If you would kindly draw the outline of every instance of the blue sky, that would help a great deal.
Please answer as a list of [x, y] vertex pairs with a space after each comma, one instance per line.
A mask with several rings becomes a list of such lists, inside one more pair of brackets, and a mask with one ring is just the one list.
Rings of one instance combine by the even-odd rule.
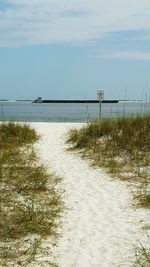
[[83, 0], [19, 0], [0, 0], [0, 98], [17, 99], [34, 99], [39, 95], [45, 98], [54, 98], [58, 99], [67, 98], [83, 99], [96, 98], [96, 91], [100, 89], [104, 90], [106, 99], [122, 99], [126, 97], [128, 99], [143, 99], [146, 94], [150, 96], [150, 1], [146, 0]]

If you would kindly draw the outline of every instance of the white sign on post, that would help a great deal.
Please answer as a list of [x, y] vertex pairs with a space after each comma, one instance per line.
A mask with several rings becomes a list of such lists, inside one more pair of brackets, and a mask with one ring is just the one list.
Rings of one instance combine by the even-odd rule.
[[100, 101], [104, 100], [104, 91], [102, 90], [98, 90], [97, 93], [97, 100]]
[[101, 120], [101, 108], [102, 100], [104, 100], [104, 91], [102, 90], [98, 90], [97, 93], [97, 99], [99, 102], [99, 120]]

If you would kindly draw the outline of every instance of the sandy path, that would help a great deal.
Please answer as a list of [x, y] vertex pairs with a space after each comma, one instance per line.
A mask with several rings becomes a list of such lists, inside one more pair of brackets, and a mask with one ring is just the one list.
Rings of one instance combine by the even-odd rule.
[[113, 180], [101, 170], [92, 169], [86, 161], [81, 159], [78, 155], [66, 151], [66, 146], [64, 142], [65, 133], [72, 124], [46, 123], [31, 123], [41, 135], [42, 139], [37, 146], [40, 156], [47, 164], [51, 166], [54, 171], [64, 178], [65, 200], [66, 204], [69, 209], [64, 219], [64, 226], [62, 230], [62, 236], [56, 249], [56, 260], [61, 267], [100, 267], [133, 266], [131, 261], [134, 257], [133, 247], [139, 240], [142, 242], [148, 242], [148, 233], [142, 230], [142, 226], [146, 224], [148, 220], [148, 212], [141, 209], [136, 210], [130, 207], [131, 199], [130, 191], [124, 183]]

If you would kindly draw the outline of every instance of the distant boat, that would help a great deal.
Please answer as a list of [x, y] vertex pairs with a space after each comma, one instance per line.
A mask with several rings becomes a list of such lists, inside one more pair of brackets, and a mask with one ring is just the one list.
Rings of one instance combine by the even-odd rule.
[[41, 96], [37, 96], [39, 97], [37, 99], [32, 102], [34, 103], [42, 103], [43, 101]]
[[[47, 100], [42, 100], [42, 97], [39, 96], [37, 99], [32, 102], [33, 103], [99, 103], [99, 101], [97, 100], [73, 100], [75, 99], [68, 100], [70, 99], [66, 100], [65, 99], [59, 100], [55, 100], [57, 99], [51, 100], [53, 99]], [[120, 101], [118, 100], [102, 100], [102, 103], [117, 103]]]

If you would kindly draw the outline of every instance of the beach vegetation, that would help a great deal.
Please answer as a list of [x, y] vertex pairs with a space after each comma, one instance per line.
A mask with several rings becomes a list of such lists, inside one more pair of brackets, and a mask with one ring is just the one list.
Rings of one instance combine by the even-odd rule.
[[35, 130], [31, 128], [28, 124], [24, 124], [12, 122], [4, 122], [0, 124], [0, 144], [2, 145], [4, 144], [5, 146], [9, 144], [16, 146], [18, 145], [19, 146], [26, 144], [31, 144], [35, 142], [39, 139], [39, 137], [35, 131]]
[[141, 244], [140, 245], [140, 246], [136, 248], [136, 261], [134, 265], [134, 267], [149, 267], [150, 265], [150, 249], [143, 248], [145, 247]]
[[[37, 156], [33, 145], [39, 138], [39, 137], [33, 128], [26, 124], [14, 123], [4, 123], [0, 124], [0, 206], [0, 266], [30, 266], [31, 262], [36, 262], [36, 266], [41, 266], [36, 260], [37, 254], [41, 253], [43, 240], [50, 238], [51, 240], [52, 246], [56, 244], [58, 235], [58, 228], [61, 224], [61, 218], [64, 208], [64, 204], [62, 200], [62, 193], [59, 187], [59, 183], [61, 182], [61, 178], [56, 175], [52, 171], [48, 171], [46, 167], [39, 160]], [[56, 266], [54, 262], [49, 262], [49, 266]]]
[[146, 115], [143, 117], [138, 116], [136, 117], [112, 119], [113, 120], [107, 119], [100, 121], [96, 121], [86, 124], [82, 128], [78, 129], [71, 129], [68, 134], [67, 138], [67, 142], [71, 144], [70, 149], [73, 150], [78, 150], [85, 157], [91, 159], [92, 165], [97, 166], [104, 168], [108, 172], [115, 178], [117, 178], [128, 181], [132, 186], [135, 200], [138, 205], [149, 208], [150, 206], [150, 115]]

